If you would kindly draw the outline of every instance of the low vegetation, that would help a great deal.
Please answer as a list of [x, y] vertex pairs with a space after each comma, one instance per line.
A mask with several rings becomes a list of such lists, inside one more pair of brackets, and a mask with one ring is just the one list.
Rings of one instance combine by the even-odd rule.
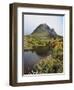
[[63, 38], [59, 37], [53, 38], [46, 37], [42, 37], [38, 38], [37, 36], [37, 38], [34, 36], [26, 36], [25, 39], [26, 41], [25, 42], [24, 49], [35, 49], [39, 47], [39, 46], [46, 47], [48, 46], [50, 48], [48, 48], [51, 52], [49, 55], [41, 59], [40, 60], [37, 64], [34, 65], [32, 71], [31, 72], [32, 74], [47, 73], [62, 73], [63, 71]]
[[48, 73], [62, 73], [63, 71], [63, 62], [58, 59], [54, 59], [52, 56], [48, 56], [45, 58], [40, 60], [40, 62], [38, 64], [34, 65], [32, 72], [34, 74]]
[[[52, 29], [46, 24], [41, 24], [29, 35], [24, 36], [24, 50], [34, 50], [38, 55], [45, 54], [45, 52], [47, 55], [42, 58], [41, 57], [38, 63], [37, 61], [36, 65], [35, 63], [32, 70], [31, 73], [35, 74], [38, 73], [36, 74], [41, 73], [62, 73], [63, 71], [63, 37], [58, 35], [57, 34], [54, 29]], [[49, 52], [51, 53], [47, 54]]]

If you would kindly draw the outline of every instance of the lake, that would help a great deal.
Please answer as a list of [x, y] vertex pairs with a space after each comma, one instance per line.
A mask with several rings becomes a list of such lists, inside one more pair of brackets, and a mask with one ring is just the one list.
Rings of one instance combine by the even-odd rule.
[[40, 60], [40, 59], [45, 57], [49, 55], [50, 53], [49, 47], [36, 47], [38, 48], [34, 48], [34, 50], [27, 50], [29, 51], [25, 50], [27, 51], [24, 50], [24, 63], [23, 61], [24, 65], [23, 63], [24, 67], [24, 74], [29, 74], [30, 73], [31, 74], [32, 69], [35, 63], [36, 65]]

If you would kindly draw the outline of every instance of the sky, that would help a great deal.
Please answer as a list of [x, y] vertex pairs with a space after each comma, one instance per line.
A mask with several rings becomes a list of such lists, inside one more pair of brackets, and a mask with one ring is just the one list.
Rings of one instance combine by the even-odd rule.
[[52, 29], [53, 28], [56, 32], [57, 34], [63, 36], [64, 31], [63, 33], [64, 29], [64, 16], [48, 15], [25, 15], [24, 13], [24, 35], [28, 35], [32, 33], [37, 27], [38, 26], [41, 24], [46, 24]]

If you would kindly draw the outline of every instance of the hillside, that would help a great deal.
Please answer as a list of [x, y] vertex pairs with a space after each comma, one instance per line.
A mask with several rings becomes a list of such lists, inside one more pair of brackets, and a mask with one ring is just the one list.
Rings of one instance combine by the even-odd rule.
[[46, 24], [40, 24], [32, 33], [31, 35], [34, 35], [40, 37], [56, 37], [57, 35], [54, 29], [52, 29]]
[[24, 36], [24, 49], [33, 49], [33, 47], [36, 47], [49, 45], [49, 43], [56, 39], [56, 40], [60, 40], [63, 41], [63, 37], [58, 35], [57, 34], [54, 29], [52, 29], [46, 24], [41, 24], [29, 35]]
[[32, 70], [30, 72], [31, 74], [35, 74], [50, 73], [62, 73], [63, 71], [63, 37], [58, 35], [55, 31], [55, 30], [50, 28], [47, 24], [41, 24], [29, 35], [24, 36], [24, 52], [27, 51], [31, 51], [33, 54], [33, 52], [38, 56], [40, 57], [38, 62], [37, 63], [33, 65]]

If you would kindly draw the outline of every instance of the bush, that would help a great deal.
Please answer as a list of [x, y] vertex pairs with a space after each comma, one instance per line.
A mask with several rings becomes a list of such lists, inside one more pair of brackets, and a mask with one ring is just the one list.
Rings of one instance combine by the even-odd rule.
[[39, 63], [34, 65], [32, 72], [33, 73], [39, 73], [37, 74], [44, 73], [62, 73], [63, 71], [63, 62], [59, 60], [54, 60], [56, 59], [52, 58], [52, 56], [49, 56], [44, 59], [41, 59]]

